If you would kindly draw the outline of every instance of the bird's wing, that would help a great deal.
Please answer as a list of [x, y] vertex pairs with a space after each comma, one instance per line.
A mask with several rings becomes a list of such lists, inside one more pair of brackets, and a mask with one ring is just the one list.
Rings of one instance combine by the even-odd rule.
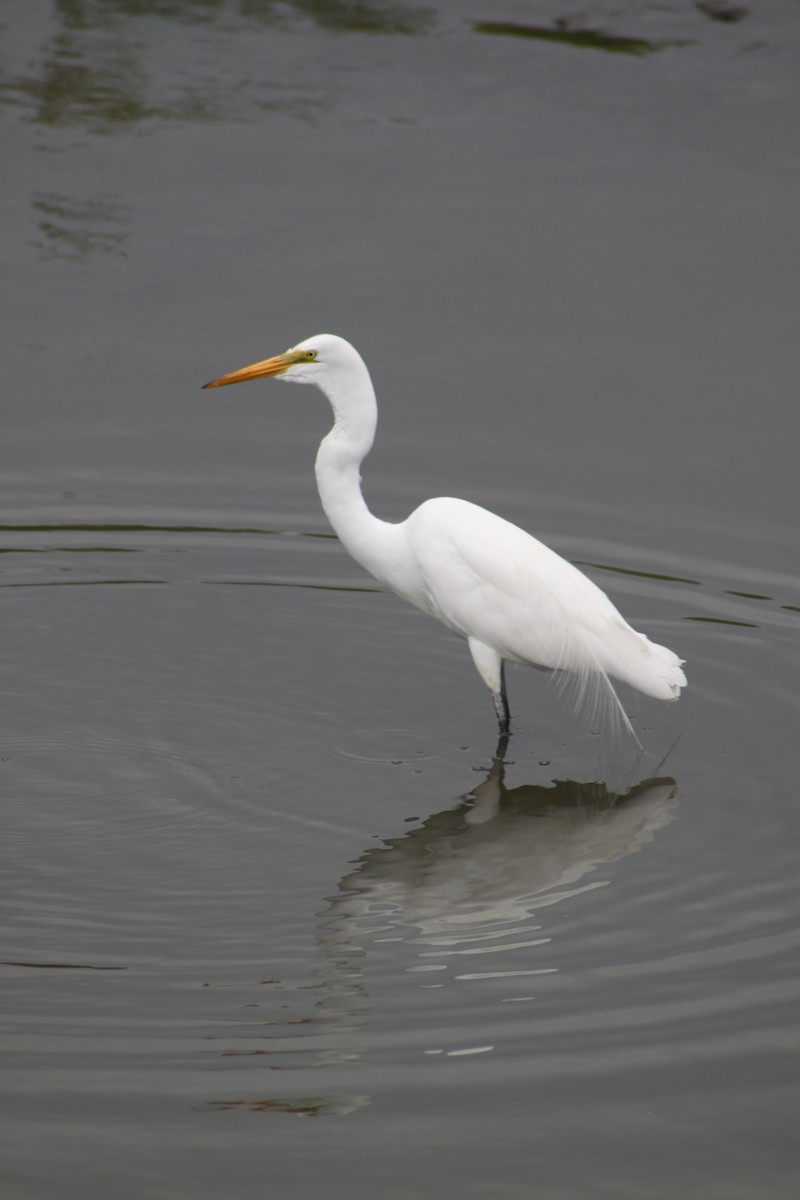
[[634, 634], [606, 595], [577, 568], [519, 528], [488, 511], [464, 501], [443, 498], [426, 502], [409, 517], [409, 545], [426, 586], [431, 611], [457, 632], [483, 640], [505, 658], [553, 668], [585, 669], [588, 651], [587, 641], [597, 641], [619, 627]]
[[[602, 590], [572, 564], [516, 526], [479, 507], [460, 500], [443, 498], [425, 502], [408, 520], [408, 544], [425, 587], [422, 605], [455, 631], [488, 644], [504, 659], [574, 672], [583, 685], [601, 680], [617, 702], [608, 675], [621, 679], [649, 695], [665, 700], [676, 699], [686, 682], [678, 656], [632, 629]], [[581, 687], [579, 695], [597, 697], [604, 689]]]

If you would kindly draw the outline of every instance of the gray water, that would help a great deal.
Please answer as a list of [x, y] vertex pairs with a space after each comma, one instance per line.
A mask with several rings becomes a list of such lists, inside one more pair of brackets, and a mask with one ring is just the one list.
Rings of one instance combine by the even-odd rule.
[[[4, 329], [0, 592], [3, 613], [2, 826], [2, 1200], [374, 1196], [387, 1200], [790, 1199], [798, 1195], [798, 670], [797, 407], [798, 5], [776, 0], [726, 24], [683, 2], [574, 11], [554, 3], [277, 3], [0, 1]], [[375, 584], [343, 552], [320, 512], [310, 464], [330, 417], [321, 395], [268, 382], [203, 394], [202, 382], [325, 329], [350, 337], [370, 363], [382, 410], [378, 441], [363, 474], [372, 509], [396, 520], [429, 495], [460, 495], [503, 513], [583, 565], [636, 626], [686, 657], [690, 686], [676, 707], [625, 695], [644, 749], [574, 716], [566, 698], [536, 671], [509, 673], [515, 734], [498, 758], [491, 702], [461, 643]]]

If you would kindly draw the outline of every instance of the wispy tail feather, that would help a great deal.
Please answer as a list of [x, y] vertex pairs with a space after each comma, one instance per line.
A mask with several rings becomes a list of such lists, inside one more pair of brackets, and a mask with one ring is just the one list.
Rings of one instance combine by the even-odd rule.
[[621, 723], [642, 750], [641, 743], [612, 681], [611, 676], [656, 699], [676, 701], [687, 681], [682, 669], [683, 660], [667, 648], [652, 642], [644, 635], [637, 632], [617, 613], [617, 620], [608, 623], [602, 634], [585, 627], [565, 612], [566, 619], [561, 630], [561, 649], [556, 667], [561, 687], [573, 687], [575, 691], [574, 708], [591, 718], [608, 718]]
[[608, 673], [595, 657], [590, 661], [587, 656], [578, 669], [574, 664], [556, 671], [555, 678], [561, 692], [572, 691], [572, 703], [574, 714], [587, 718], [591, 723], [603, 726], [608, 722], [613, 726], [616, 733], [620, 727], [629, 733], [641, 752], [643, 748], [626, 710]]

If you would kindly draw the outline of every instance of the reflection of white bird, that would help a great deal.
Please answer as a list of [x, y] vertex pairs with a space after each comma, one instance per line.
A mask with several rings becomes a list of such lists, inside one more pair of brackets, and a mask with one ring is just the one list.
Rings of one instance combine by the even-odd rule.
[[607, 885], [608, 880], [589, 879], [599, 867], [641, 850], [674, 817], [680, 802], [676, 780], [665, 777], [645, 780], [617, 795], [604, 784], [559, 780], [548, 786], [524, 785], [509, 789], [505, 787], [503, 758], [496, 758], [489, 774], [460, 806], [431, 816], [421, 826], [364, 852], [354, 871], [340, 882], [333, 909], [345, 904], [350, 917], [379, 915], [386, 921], [397, 919], [430, 935], [461, 931], [468, 942], [477, 928], [521, 920], [568, 897]]
[[501, 733], [509, 732], [509, 712], [504, 679], [504, 660], [575, 673], [582, 687], [595, 683], [595, 696], [610, 695], [631, 728], [608, 677], [613, 676], [658, 699], [676, 700], [686, 682], [679, 658], [667, 648], [654, 644], [629, 626], [605, 594], [578, 569], [519, 528], [476, 505], [449, 497], [426, 500], [403, 523], [391, 524], [372, 516], [361, 494], [359, 466], [373, 445], [378, 410], [368, 369], [354, 347], [339, 337], [324, 333], [307, 339], [284, 353], [235, 371], [204, 386], [215, 387], [267, 376], [280, 376], [287, 381], [316, 384], [330, 400], [336, 422], [320, 445], [316, 461], [316, 476], [322, 505], [334, 529], [351, 555], [381, 582], [467, 640], [477, 670], [492, 693]]

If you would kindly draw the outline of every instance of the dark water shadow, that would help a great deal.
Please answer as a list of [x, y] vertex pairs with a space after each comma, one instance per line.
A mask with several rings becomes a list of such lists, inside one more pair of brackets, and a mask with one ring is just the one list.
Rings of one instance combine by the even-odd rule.
[[608, 34], [596, 29], [573, 26], [567, 18], [550, 26], [542, 26], [511, 22], [477, 21], [472, 24], [474, 32], [499, 36], [508, 36], [581, 48], [585, 48], [636, 57], [643, 57], [671, 48], [678, 48], [696, 43], [686, 40], [651, 40], [628, 36]]

